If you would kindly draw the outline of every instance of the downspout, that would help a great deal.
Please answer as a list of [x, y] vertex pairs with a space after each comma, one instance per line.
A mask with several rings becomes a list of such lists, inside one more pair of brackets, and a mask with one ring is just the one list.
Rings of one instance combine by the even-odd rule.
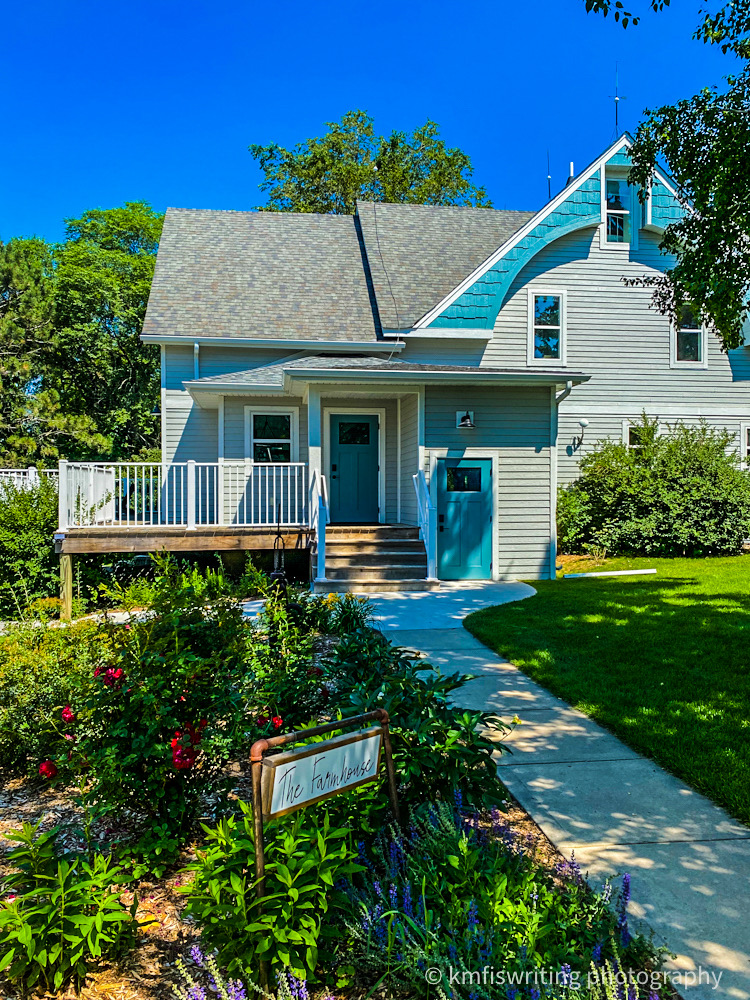
[[558, 445], [558, 415], [560, 403], [572, 393], [573, 384], [572, 380], [568, 380], [562, 393], [556, 394], [554, 386], [551, 391], [550, 426], [550, 556], [549, 575], [552, 580], [556, 580], [557, 532], [556, 513], [558, 484], [557, 467]]

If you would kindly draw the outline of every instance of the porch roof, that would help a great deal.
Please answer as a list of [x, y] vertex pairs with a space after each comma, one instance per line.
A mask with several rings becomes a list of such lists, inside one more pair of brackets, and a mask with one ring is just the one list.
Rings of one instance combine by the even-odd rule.
[[258, 367], [247, 371], [184, 381], [183, 386], [196, 398], [204, 393], [219, 394], [282, 393], [292, 391], [292, 383], [349, 382], [417, 383], [523, 385], [564, 385], [568, 383], [579, 384], [588, 380], [591, 376], [582, 372], [548, 367], [530, 368], [507, 368], [415, 363], [360, 355], [309, 355]]

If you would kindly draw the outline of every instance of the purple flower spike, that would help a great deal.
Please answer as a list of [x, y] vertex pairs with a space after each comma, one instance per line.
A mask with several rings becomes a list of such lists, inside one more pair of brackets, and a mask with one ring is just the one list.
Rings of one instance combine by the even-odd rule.
[[204, 966], [205, 958], [198, 945], [193, 945], [190, 951], [190, 955], [192, 960], [195, 964], [201, 968], [205, 967]]

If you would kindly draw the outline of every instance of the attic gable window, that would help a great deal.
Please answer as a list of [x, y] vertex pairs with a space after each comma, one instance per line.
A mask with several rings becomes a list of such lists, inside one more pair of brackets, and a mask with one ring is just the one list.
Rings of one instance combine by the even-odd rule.
[[563, 292], [529, 290], [529, 323], [528, 364], [550, 363], [565, 364], [565, 296]]
[[605, 171], [606, 242], [611, 243], [630, 244], [630, 193], [626, 178], [622, 176], [612, 175], [609, 171]]

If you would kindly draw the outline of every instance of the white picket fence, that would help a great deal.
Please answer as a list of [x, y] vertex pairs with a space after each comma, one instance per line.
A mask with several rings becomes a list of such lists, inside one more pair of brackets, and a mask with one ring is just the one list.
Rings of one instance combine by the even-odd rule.
[[301, 526], [309, 524], [307, 467], [305, 463], [261, 463], [222, 460], [211, 463], [89, 463], [59, 462], [59, 519], [61, 531], [69, 528], [182, 526], [189, 530], [202, 526], [259, 526], [264, 525]]
[[54, 469], [39, 469], [33, 465], [25, 469], [15, 468], [0, 468], [0, 487], [6, 485], [10, 485], [18, 489], [32, 488], [43, 477], [57, 483], [59, 475], [58, 470]]

